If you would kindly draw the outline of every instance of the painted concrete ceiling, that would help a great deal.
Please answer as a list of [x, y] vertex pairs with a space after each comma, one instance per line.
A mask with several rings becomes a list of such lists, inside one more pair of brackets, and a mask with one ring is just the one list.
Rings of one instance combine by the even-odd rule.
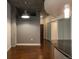
[[43, 0], [8, 0], [10, 3], [18, 8], [22, 9], [33, 10], [39, 10], [40, 11], [42, 9], [44, 2]]

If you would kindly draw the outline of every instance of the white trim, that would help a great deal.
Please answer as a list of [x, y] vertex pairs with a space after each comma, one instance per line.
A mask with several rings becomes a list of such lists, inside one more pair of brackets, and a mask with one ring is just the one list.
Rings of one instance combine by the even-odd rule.
[[40, 43], [18, 43], [15, 45], [20, 46], [40, 46]]

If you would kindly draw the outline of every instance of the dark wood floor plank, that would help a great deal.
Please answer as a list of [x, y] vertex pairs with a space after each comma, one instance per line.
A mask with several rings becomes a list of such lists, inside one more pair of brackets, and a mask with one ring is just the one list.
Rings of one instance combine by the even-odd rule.
[[53, 55], [52, 51], [51, 46], [50, 44], [45, 42], [46, 43], [43, 43], [42, 47], [38, 46], [16, 46], [15, 48], [11, 48], [9, 52], [8, 51], [7, 59], [53, 59]]

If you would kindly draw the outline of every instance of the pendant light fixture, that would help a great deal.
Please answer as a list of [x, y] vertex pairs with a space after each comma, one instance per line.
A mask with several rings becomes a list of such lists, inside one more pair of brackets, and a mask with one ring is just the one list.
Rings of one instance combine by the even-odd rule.
[[[30, 17], [27, 12], [27, 10], [25, 10], [21, 17], [21, 18], [26, 19], [30, 18]], [[25, 7], [26, 5], [27, 4], [29, 3], [25, 1]]]
[[21, 18], [27, 19], [31, 17], [27, 14], [27, 11], [25, 9], [23, 16], [22, 14]]

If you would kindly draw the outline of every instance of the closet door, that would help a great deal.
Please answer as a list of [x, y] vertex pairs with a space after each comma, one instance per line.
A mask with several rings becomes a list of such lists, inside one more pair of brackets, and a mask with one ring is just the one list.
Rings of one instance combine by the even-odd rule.
[[62, 19], [58, 21], [58, 38], [62, 40], [64, 39], [67, 40], [71, 39], [71, 23], [70, 19]]
[[62, 19], [58, 21], [58, 47], [71, 56], [71, 19]]

